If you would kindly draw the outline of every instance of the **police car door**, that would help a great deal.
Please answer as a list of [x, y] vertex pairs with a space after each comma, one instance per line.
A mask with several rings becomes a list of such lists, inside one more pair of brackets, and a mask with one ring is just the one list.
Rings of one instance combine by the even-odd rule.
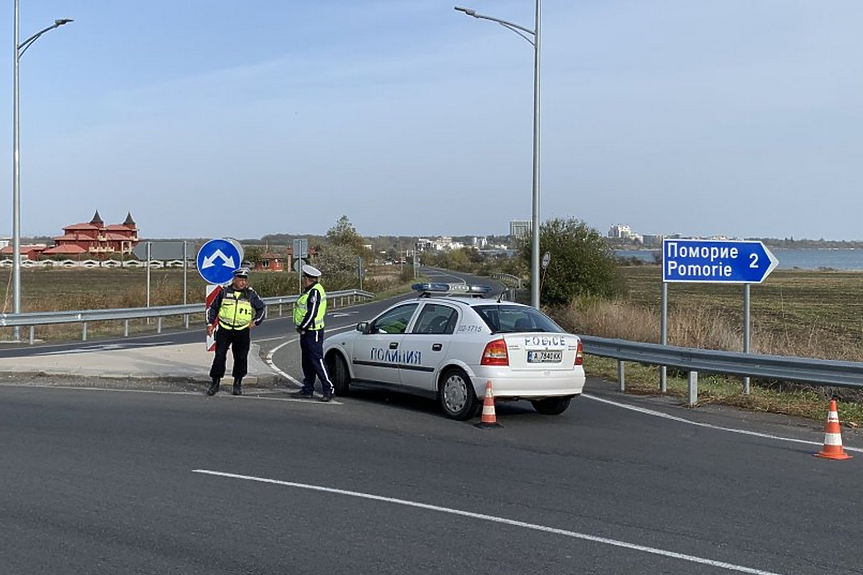
[[437, 388], [435, 379], [439, 366], [447, 357], [450, 345], [458, 320], [458, 310], [453, 306], [437, 302], [425, 302], [410, 331], [404, 335], [401, 345], [403, 360], [400, 365], [401, 385], [417, 390], [434, 392]]
[[397, 306], [386, 311], [371, 322], [368, 333], [361, 333], [354, 341], [352, 362], [355, 379], [394, 385], [399, 384], [399, 365], [402, 355], [401, 342], [419, 304], [414, 302]]

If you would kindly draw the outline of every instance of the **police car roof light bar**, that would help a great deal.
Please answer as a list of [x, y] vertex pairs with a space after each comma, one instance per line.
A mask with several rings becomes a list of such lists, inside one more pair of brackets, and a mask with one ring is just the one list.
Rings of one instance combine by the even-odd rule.
[[491, 292], [492, 288], [490, 286], [482, 285], [455, 283], [436, 282], [434, 283], [418, 283], [411, 286], [415, 291], [418, 291], [420, 296], [429, 297], [432, 295], [463, 295], [476, 296], [480, 297]]

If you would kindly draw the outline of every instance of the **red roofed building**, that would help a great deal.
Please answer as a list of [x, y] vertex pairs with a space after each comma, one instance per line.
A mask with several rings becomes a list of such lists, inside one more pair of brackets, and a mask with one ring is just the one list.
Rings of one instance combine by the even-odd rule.
[[285, 258], [277, 254], [269, 252], [266, 252], [260, 255], [260, 271], [284, 271]]
[[[19, 251], [21, 259], [38, 260], [40, 255], [47, 247], [43, 244], [26, 245], [22, 244]], [[14, 250], [12, 245], [8, 245], [0, 249], [0, 257], [9, 258], [11, 259]]]
[[64, 235], [52, 238], [56, 245], [42, 251], [42, 255], [52, 257], [76, 257], [84, 255], [88, 257], [101, 259], [122, 253], [129, 254], [140, 241], [136, 224], [129, 212], [123, 224], [105, 225], [97, 210], [92, 220], [88, 223], [78, 223], [63, 228]]

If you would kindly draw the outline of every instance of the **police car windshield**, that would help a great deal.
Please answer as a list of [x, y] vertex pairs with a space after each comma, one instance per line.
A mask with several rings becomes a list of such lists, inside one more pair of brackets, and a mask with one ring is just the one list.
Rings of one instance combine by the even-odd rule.
[[553, 333], [566, 333], [563, 329], [542, 313], [531, 307], [524, 306], [491, 304], [472, 306], [493, 333], [511, 333], [530, 332]]

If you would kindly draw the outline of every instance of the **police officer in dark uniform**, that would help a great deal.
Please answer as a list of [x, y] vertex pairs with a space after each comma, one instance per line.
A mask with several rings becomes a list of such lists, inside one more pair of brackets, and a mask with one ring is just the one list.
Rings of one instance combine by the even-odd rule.
[[302, 389], [292, 395], [296, 398], [312, 398], [314, 393], [315, 377], [321, 380], [323, 395], [319, 401], [326, 402], [333, 400], [334, 388], [327, 371], [323, 356], [324, 321], [327, 305], [326, 292], [319, 282], [321, 271], [310, 265], [303, 265], [302, 272], [304, 291], [295, 303], [294, 312], [294, 321], [297, 331], [300, 335], [300, 344], [302, 356], [303, 384]]
[[265, 304], [253, 289], [248, 286], [249, 268], [241, 267], [233, 272], [233, 279], [231, 285], [224, 287], [210, 305], [207, 316], [208, 323], [207, 330], [208, 335], [216, 334], [215, 356], [209, 374], [213, 380], [206, 394], [211, 396], [219, 391], [220, 380], [225, 375], [227, 351], [231, 348], [234, 361], [232, 370], [233, 382], [233, 395], [242, 395], [242, 378], [247, 374], [248, 354], [250, 347], [250, 330], [264, 320], [266, 313]]

